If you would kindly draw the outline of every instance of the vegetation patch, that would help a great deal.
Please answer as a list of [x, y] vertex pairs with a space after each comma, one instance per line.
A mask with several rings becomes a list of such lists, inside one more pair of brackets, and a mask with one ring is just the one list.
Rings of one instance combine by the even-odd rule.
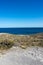
[[43, 33], [41, 33], [39, 34], [26, 35], [20, 35], [8, 34], [0, 34], [0, 49], [2, 50], [11, 48], [13, 46], [17, 46], [22, 48], [23, 49], [24, 49], [31, 46], [36, 46], [43, 47]]

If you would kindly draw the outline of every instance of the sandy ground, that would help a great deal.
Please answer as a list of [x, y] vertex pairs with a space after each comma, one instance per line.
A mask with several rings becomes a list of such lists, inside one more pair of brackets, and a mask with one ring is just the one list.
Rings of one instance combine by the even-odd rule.
[[4, 53], [6, 54], [1, 54], [0, 52], [0, 65], [43, 65], [43, 48], [31, 47], [26, 49], [22, 49], [17, 47], [14, 47], [9, 50]]

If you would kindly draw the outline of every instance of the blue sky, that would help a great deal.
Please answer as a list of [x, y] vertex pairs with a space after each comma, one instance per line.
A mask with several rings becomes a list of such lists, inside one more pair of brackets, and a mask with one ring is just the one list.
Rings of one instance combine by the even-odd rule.
[[0, 0], [0, 27], [43, 27], [43, 0]]

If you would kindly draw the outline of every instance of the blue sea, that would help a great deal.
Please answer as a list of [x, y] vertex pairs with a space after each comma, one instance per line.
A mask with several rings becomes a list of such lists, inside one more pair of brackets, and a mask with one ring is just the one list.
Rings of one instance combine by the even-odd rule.
[[43, 28], [0, 28], [0, 33], [5, 33], [16, 34], [20, 34], [25, 35], [38, 33], [43, 33]]

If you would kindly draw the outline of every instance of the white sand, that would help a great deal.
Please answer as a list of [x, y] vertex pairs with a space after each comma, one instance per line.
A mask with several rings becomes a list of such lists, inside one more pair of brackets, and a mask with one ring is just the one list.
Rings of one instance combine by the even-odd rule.
[[43, 48], [37, 48], [39, 49], [35, 48], [31, 48], [33, 47], [29, 48], [25, 49], [26, 50], [16, 47], [18, 48], [14, 47], [8, 51], [5, 51], [7, 52], [3, 55], [0, 54], [0, 65], [43, 65]]

